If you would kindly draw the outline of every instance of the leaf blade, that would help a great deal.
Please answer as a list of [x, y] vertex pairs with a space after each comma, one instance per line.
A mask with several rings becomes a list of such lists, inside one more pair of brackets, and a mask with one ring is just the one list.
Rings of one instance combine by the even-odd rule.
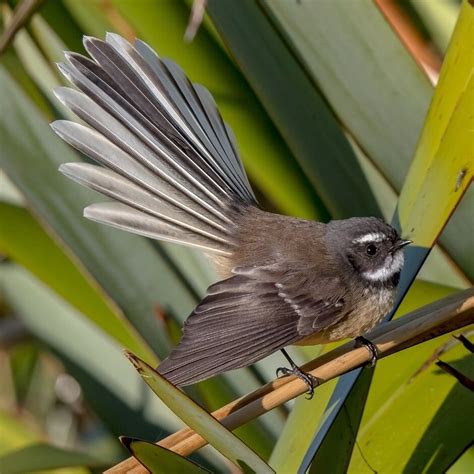
[[74, 308], [59, 297], [27, 271], [13, 262], [0, 265], [0, 284], [9, 305], [28, 330], [49, 347], [65, 366], [67, 370], [80, 384], [85, 398], [111, 432], [118, 436], [127, 431], [138, 437], [151, 438], [160, 430], [170, 431], [178, 426], [176, 419], [151, 392], [145, 393], [140, 379], [135, 372], [123, 358], [121, 348], [110, 338], [94, 327]]
[[256, 472], [263, 473], [270, 473], [275, 472], [261, 458], [232, 433], [187, 396], [186, 394], [175, 387], [148, 365], [133, 354], [126, 352], [127, 357], [147, 384], [162, 401], [185, 423], [208, 440], [211, 445], [213, 446], [237, 466], [247, 466]]
[[127, 437], [120, 437], [122, 443], [137, 460], [153, 474], [167, 474], [171, 472], [177, 472], [185, 474], [202, 474], [210, 471], [195, 463], [167, 449], [155, 444], [145, 441]]
[[[4, 202], [0, 202], [0, 220], [10, 223], [0, 232], [0, 251], [30, 271], [61, 296], [74, 306], [107, 334], [125, 347], [136, 350], [152, 364], [157, 363], [156, 357], [116, 306], [107, 298], [87, 275], [77, 267], [60, 245], [51, 238], [27, 210]], [[36, 243], [32, 247], [31, 242]]]
[[95, 468], [104, 467], [108, 462], [96, 458], [87, 453], [69, 449], [61, 448], [44, 443], [35, 443], [5, 454], [0, 459], [0, 472], [12, 474], [18, 474], [43, 470], [77, 467], [91, 467]]

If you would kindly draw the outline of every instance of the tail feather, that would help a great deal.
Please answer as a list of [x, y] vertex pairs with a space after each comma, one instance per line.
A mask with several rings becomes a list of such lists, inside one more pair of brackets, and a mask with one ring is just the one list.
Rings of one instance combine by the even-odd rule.
[[85, 163], [67, 163], [60, 166], [61, 172], [75, 181], [138, 210], [149, 214], [162, 220], [217, 242], [228, 244], [230, 239], [227, 228], [220, 226], [210, 225], [202, 219], [178, 208], [168, 201], [156, 195], [137, 185], [111, 170]]
[[[194, 131], [186, 122], [175, 105], [164, 91], [164, 86], [159, 82], [159, 78], [152, 70], [149, 65], [127, 41], [115, 34], [107, 33], [106, 43], [94, 38], [86, 38], [84, 44], [87, 51], [130, 99], [134, 103], [169, 137], [182, 146], [189, 147], [199, 156], [205, 160], [223, 179], [228, 185], [232, 182], [230, 174], [222, 155], [218, 155], [219, 160], [215, 159], [209, 148], [199, 140]], [[176, 88], [176, 93], [182, 92]], [[235, 191], [235, 186], [230, 188]]]
[[[135, 45], [136, 50], [120, 36], [109, 33], [106, 40], [115, 45], [121, 44], [121, 51], [125, 51], [145, 61], [147, 66], [139, 67], [140, 75], [148, 80], [158, 79], [159, 83], [158, 89], [163, 91], [167, 97], [170, 109], [174, 108], [187, 127], [183, 126], [182, 122], [177, 123], [185, 136], [194, 136], [194, 142], [217, 167], [218, 171], [223, 164], [228, 176], [234, 177], [234, 182], [239, 187], [242, 199], [254, 201], [255, 197], [250, 187], [246, 183], [246, 176], [241, 164], [235, 145], [229, 144], [229, 139], [224, 129], [225, 127], [214, 100], [208, 91], [200, 85], [192, 84], [178, 65], [168, 59], [161, 62], [158, 56], [145, 42], [137, 41]], [[217, 153], [219, 157], [220, 166], [213, 156]], [[208, 154], [211, 149], [214, 153]]]
[[[189, 196], [202, 206], [222, 220], [228, 221], [228, 217], [215, 207], [221, 200], [216, 192], [212, 193], [189, 173], [186, 169], [173, 167], [169, 164], [169, 160], [161, 159], [163, 155], [158, 155], [126, 127], [83, 94], [68, 88], [58, 88], [55, 92], [59, 99], [77, 115], [102, 135], [98, 138], [100, 142], [114, 144], [131, 157], [124, 159], [132, 164], [136, 162], [143, 164], [146, 169], [154, 173], [168, 183], [163, 191], [172, 192], [174, 188]], [[88, 153], [87, 149], [91, 146], [89, 142], [94, 140], [85, 140], [84, 135], [88, 133], [94, 133], [89, 129], [68, 121], [55, 121], [51, 127], [64, 139], [84, 153]], [[110, 166], [120, 167], [121, 160], [115, 158], [113, 151], [109, 155]], [[100, 157], [91, 157], [106, 164]], [[96, 149], [98, 145], [93, 142], [92, 146]], [[133, 171], [131, 171], [133, 180]]]
[[153, 193], [172, 203], [177, 207], [218, 227], [222, 227], [218, 220], [204, 208], [208, 206], [211, 212], [221, 218], [221, 223], [230, 221], [222, 212], [215, 208], [201, 203], [193, 193], [182, 190], [162, 179], [117, 146], [110, 142], [98, 132], [77, 123], [60, 120], [53, 123], [52, 127], [65, 141], [98, 162], [115, 171]]
[[61, 171], [69, 177], [119, 202], [96, 204], [86, 209], [85, 216], [91, 219], [154, 238], [195, 246], [222, 255], [231, 255], [234, 243], [232, 238], [236, 210], [255, 205], [256, 201], [239, 157], [234, 137], [229, 127], [224, 123], [210, 94], [205, 88], [191, 83], [180, 68], [171, 61], [161, 60], [149, 46], [139, 40], [133, 46], [118, 35], [108, 33], [106, 41], [85, 37], [84, 44], [92, 59], [73, 53], [65, 53], [66, 61], [58, 65], [61, 71], [80, 91], [67, 88], [57, 88], [56, 94], [86, 125], [63, 120], [54, 122], [52, 127], [64, 140], [102, 165], [68, 164], [61, 167]]
[[[173, 81], [171, 87], [175, 86], [174, 103], [186, 119], [189, 125], [194, 125], [193, 129], [203, 143], [207, 145], [207, 150], [213, 150], [221, 159], [223, 170], [236, 186], [234, 190], [245, 200], [255, 199], [250, 186], [241, 187], [242, 177], [245, 173], [240, 165], [240, 161], [235, 146], [229, 147], [227, 134], [223, 131], [222, 122], [215, 103], [206, 89], [197, 84], [192, 84], [178, 65], [168, 60], [163, 60], [163, 67]], [[159, 59], [154, 51], [147, 47], [158, 63]], [[139, 42], [140, 48], [145, 49], [145, 43]], [[195, 115], [185, 113], [192, 110]]]
[[105, 203], [95, 203], [85, 208], [84, 212], [84, 216], [91, 220], [157, 240], [161, 240], [198, 248], [205, 252], [225, 256], [230, 256], [232, 252], [227, 244], [222, 244], [208, 239], [179, 226], [161, 220], [119, 202], [107, 202]]
[[195, 85], [194, 89], [199, 98], [201, 103], [214, 130], [217, 130], [218, 144], [222, 148], [218, 152], [220, 153], [226, 166], [229, 176], [233, 177], [233, 181], [236, 186], [235, 190], [240, 190], [241, 195], [245, 198], [248, 193], [247, 189], [243, 181], [239, 175], [239, 171], [231, 160], [231, 156], [232, 151], [229, 144], [226, 131], [221, 117], [217, 111], [216, 103], [207, 89], [199, 85]]
[[[161, 160], [166, 162], [173, 167], [180, 173], [185, 175], [199, 187], [209, 194], [217, 202], [221, 201], [216, 197], [224, 195], [231, 198], [221, 177], [215, 174], [214, 170], [207, 168], [205, 163], [199, 163], [199, 159], [195, 161], [146, 117], [132, 104], [126, 101], [123, 96], [118, 93], [116, 89], [106, 82], [107, 78], [102, 70], [92, 61], [79, 55], [67, 53], [66, 56], [68, 60], [67, 64], [61, 63], [59, 67], [62, 73], [97, 104], [101, 108], [123, 124], [150, 148], [158, 154]], [[80, 115], [83, 120], [88, 119]], [[89, 122], [92, 127], [96, 126]], [[215, 193], [210, 192], [215, 189]]]

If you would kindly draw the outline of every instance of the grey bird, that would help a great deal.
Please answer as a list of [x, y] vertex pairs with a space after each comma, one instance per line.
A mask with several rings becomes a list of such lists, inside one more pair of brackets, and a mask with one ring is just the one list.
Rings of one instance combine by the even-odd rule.
[[241, 162], [233, 133], [221, 117], [212, 96], [203, 86], [191, 83], [175, 62], [160, 58], [147, 44], [138, 40], [132, 45], [117, 34], [107, 34], [105, 41], [84, 37], [84, 45], [91, 58], [68, 52], [58, 68], [77, 89], [62, 87], [55, 91], [58, 99], [81, 119], [82, 124], [61, 119], [51, 124], [54, 131], [68, 143], [99, 164], [77, 162], [61, 165], [60, 171], [70, 178], [111, 198], [112, 202], [92, 204], [83, 211], [86, 218], [155, 239], [168, 241], [200, 249], [212, 259], [222, 279], [207, 289], [207, 294], [185, 322], [181, 341], [157, 370], [177, 386], [191, 384], [228, 370], [247, 366], [280, 349], [288, 359], [292, 369], [279, 369], [279, 374], [293, 373], [307, 382], [311, 396], [315, 381], [296, 366], [283, 349], [291, 344], [322, 344], [347, 338], [357, 338], [376, 356], [374, 349], [362, 336], [376, 325], [391, 308], [404, 261], [402, 248], [410, 242], [402, 239], [391, 226], [374, 217], [337, 220], [324, 224], [266, 212], [260, 209]]

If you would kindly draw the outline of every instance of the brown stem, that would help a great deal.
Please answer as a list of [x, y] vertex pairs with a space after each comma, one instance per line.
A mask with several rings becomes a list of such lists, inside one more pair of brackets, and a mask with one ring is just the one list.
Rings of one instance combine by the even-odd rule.
[[446, 372], [451, 375], [458, 380], [458, 382], [470, 390], [474, 392], [474, 380], [469, 378], [464, 374], [459, 371], [449, 364], [440, 360], [436, 362], [436, 365]]
[[0, 56], [13, 40], [17, 32], [28, 22], [31, 17], [40, 7], [44, 0], [23, 0], [17, 4], [12, 17], [8, 24], [5, 28], [0, 37]]
[[[414, 311], [403, 317], [380, 326], [367, 336], [377, 347], [380, 358], [387, 356], [434, 338], [474, 323], [474, 289], [470, 288]], [[255, 391], [224, 406], [211, 414], [224, 425], [232, 430], [304, 393], [307, 389], [305, 383], [293, 376], [275, 380]], [[369, 361], [370, 355], [365, 348], [355, 348], [351, 341], [313, 360], [302, 367], [305, 372], [309, 372], [319, 380], [321, 384], [363, 365]], [[162, 440], [157, 444], [185, 456], [206, 445], [207, 441], [187, 427]], [[143, 473], [148, 472], [132, 457], [109, 469], [106, 473]]]
[[389, 24], [398, 36], [405, 47], [433, 84], [436, 84], [442, 64], [442, 59], [428, 42], [421, 34], [410, 18], [406, 15], [398, 2], [394, 0], [375, 0], [375, 4], [385, 17]]

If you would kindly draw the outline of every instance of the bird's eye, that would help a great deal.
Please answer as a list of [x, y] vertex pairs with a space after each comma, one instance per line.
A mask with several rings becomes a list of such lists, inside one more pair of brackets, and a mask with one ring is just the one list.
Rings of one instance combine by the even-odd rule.
[[370, 256], [374, 256], [377, 252], [378, 251], [377, 247], [373, 244], [370, 244], [366, 246], [366, 253]]

